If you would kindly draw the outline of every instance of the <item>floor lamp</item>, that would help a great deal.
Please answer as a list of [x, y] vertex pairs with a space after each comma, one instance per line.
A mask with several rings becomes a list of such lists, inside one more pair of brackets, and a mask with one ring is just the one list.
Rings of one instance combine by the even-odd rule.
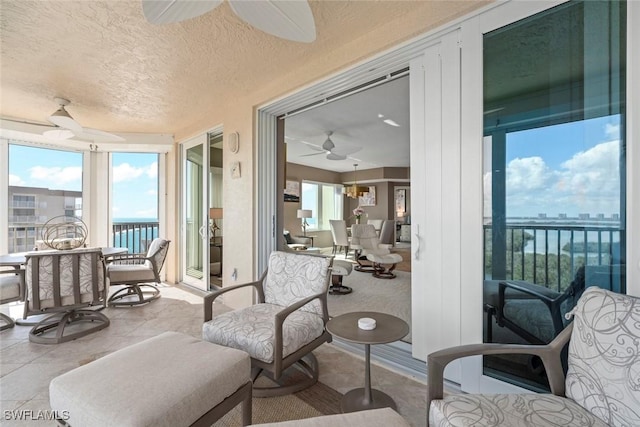
[[306, 237], [306, 228], [309, 224], [307, 223], [306, 218], [311, 218], [312, 216], [312, 210], [308, 209], [298, 209], [297, 212], [297, 218], [301, 218], [302, 220], [303, 235]]

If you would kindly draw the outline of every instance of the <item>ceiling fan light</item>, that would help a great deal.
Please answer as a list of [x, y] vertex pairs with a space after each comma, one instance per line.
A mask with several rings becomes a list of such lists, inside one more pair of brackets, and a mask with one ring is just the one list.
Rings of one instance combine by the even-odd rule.
[[73, 131], [81, 131], [82, 127], [73, 119], [63, 106], [61, 106], [47, 119], [52, 123], [60, 127], [65, 129], [69, 129]]

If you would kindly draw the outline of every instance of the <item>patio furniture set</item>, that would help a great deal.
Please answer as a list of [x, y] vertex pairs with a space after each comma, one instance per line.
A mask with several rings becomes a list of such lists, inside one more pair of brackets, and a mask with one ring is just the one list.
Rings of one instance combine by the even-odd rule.
[[[242, 424], [251, 424], [251, 397], [282, 395], [298, 391], [318, 381], [318, 366], [312, 351], [335, 336], [366, 346], [365, 387], [345, 394], [342, 404], [343, 414], [263, 425], [276, 426], [409, 426], [392, 408], [396, 407], [389, 396], [370, 387], [369, 350], [371, 344], [392, 342], [405, 335], [409, 327], [401, 319], [379, 313], [349, 313], [329, 320], [326, 304], [333, 258], [285, 252], [272, 252], [267, 271], [255, 282], [223, 288], [204, 297], [203, 340], [172, 332], [168, 332], [123, 349], [61, 375], [50, 382], [50, 403], [53, 410], [67, 415], [61, 423], [76, 426], [120, 425], [125, 426], [210, 425], [238, 404], [242, 404]], [[570, 313], [575, 319], [548, 345], [475, 344], [439, 351], [428, 356], [429, 381], [427, 401], [429, 426], [478, 425], [571, 425], [574, 421], [586, 425], [640, 425], [640, 393], [636, 387], [640, 360], [640, 326], [637, 318], [640, 311], [640, 299], [589, 286]], [[534, 393], [510, 395], [454, 394], [443, 397], [443, 371], [448, 363], [458, 358], [479, 354], [535, 354], [542, 359], [548, 374], [551, 394]], [[258, 301], [251, 306], [214, 316], [212, 308], [215, 299], [242, 288], [253, 288]], [[101, 255], [90, 249], [77, 252], [84, 260], [73, 266], [71, 276], [99, 276]], [[295, 365], [304, 378], [292, 384], [285, 371]], [[27, 257], [27, 281], [39, 274], [32, 257]], [[562, 349], [569, 342], [566, 376], [562, 360]], [[257, 379], [264, 374], [272, 381], [268, 387], [259, 387]], [[363, 316], [373, 318], [375, 329], [362, 327]], [[149, 356], [163, 354], [150, 363]], [[90, 287], [96, 290], [96, 280], [92, 279]], [[54, 301], [65, 298], [52, 295]]]

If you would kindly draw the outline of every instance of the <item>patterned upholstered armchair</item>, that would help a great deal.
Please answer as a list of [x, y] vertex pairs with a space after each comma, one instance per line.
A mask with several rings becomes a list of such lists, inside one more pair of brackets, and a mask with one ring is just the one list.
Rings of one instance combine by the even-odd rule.
[[[311, 352], [325, 342], [331, 342], [331, 335], [324, 329], [328, 319], [327, 296], [332, 258], [285, 252], [273, 252], [270, 256], [267, 270], [258, 281], [224, 288], [208, 295], [204, 298], [205, 320], [203, 327], [203, 339], [221, 345], [247, 351], [251, 357], [255, 397], [290, 394], [317, 383], [318, 373], [317, 361]], [[216, 298], [225, 293], [247, 287], [253, 287], [257, 292], [257, 304], [213, 317], [212, 305]], [[295, 364], [305, 375], [298, 383], [284, 384], [285, 370]], [[261, 387], [254, 381], [263, 373], [275, 381], [277, 385]]]
[[161, 283], [160, 273], [168, 252], [170, 241], [161, 238], [157, 238], [152, 241], [146, 253], [117, 255], [109, 258], [108, 262], [107, 271], [111, 286], [116, 285], [127, 285], [113, 293], [109, 298], [108, 302], [110, 306], [133, 306], [148, 303], [160, 297], [160, 290], [150, 283], [157, 284]]
[[[619, 294], [590, 286], [583, 293], [574, 309], [568, 314], [575, 318], [551, 343], [544, 345], [477, 344], [442, 350], [428, 356], [429, 384], [428, 389], [429, 425], [441, 427], [458, 425], [561, 426], [640, 426], [640, 298]], [[552, 394], [499, 394], [495, 395], [467, 394], [449, 395], [443, 398], [443, 370], [448, 363], [459, 358], [479, 354], [536, 354], [543, 360]], [[565, 378], [560, 355], [568, 340], [568, 369]]]
[[50, 314], [33, 327], [29, 335], [30, 341], [43, 344], [52, 344], [66, 342], [106, 328], [111, 323], [106, 316], [95, 309], [105, 308], [107, 290], [104, 259], [100, 248], [95, 249], [79, 249], [63, 251], [40, 251], [28, 253], [26, 257], [25, 280], [27, 287], [24, 317], [39, 314]]

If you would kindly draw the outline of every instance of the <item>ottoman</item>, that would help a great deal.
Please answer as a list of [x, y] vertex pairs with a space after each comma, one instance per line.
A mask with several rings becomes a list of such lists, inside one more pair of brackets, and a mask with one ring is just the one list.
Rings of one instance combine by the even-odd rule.
[[51, 409], [64, 417], [64, 422], [76, 427], [89, 426], [209, 426], [238, 404], [242, 403], [242, 421], [245, 426], [251, 424], [252, 385], [250, 378], [250, 356], [242, 351], [213, 344], [177, 332], [166, 332], [157, 336], [125, 348], [54, 378], [49, 387]]
[[379, 254], [367, 254], [367, 259], [373, 263], [373, 276], [377, 278], [388, 279], [392, 279], [396, 277], [396, 276], [393, 272], [398, 262], [402, 262], [403, 258], [397, 254], [392, 253], [383, 255]]
[[351, 274], [353, 268], [351, 263], [349, 262], [334, 259], [332, 267], [331, 276], [332, 281], [329, 289], [329, 293], [335, 295], [340, 295], [347, 294], [352, 292], [352, 288], [347, 286], [343, 286], [342, 283], [343, 277]]

